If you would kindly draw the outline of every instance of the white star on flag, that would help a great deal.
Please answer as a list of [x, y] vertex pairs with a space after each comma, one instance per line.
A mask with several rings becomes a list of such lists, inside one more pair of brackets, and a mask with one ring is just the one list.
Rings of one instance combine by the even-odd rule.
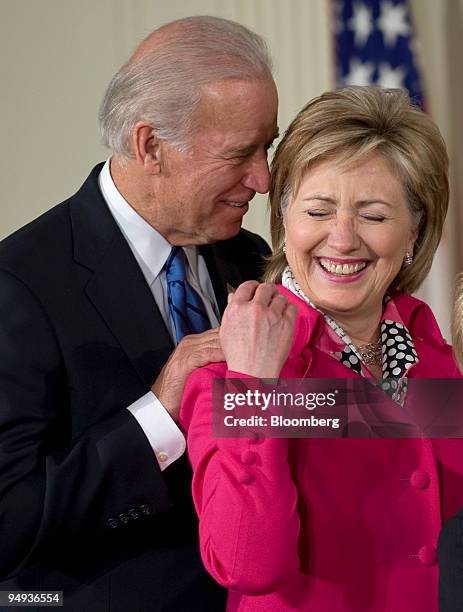
[[377, 23], [383, 34], [385, 44], [391, 47], [395, 46], [399, 35], [406, 36], [410, 33], [410, 26], [406, 20], [406, 9], [405, 5], [395, 5], [388, 0], [384, 0], [381, 4], [381, 16], [378, 18]]
[[375, 67], [373, 62], [367, 62], [363, 63], [357, 58], [352, 58], [349, 64], [349, 72], [345, 78], [345, 85], [352, 85], [363, 86], [372, 84], [372, 77]]
[[353, 15], [348, 24], [350, 29], [354, 31], [355, 41], [355, 45], [359, 47], [365, 44], [373, 30], [372, 15], [371, 10], [364, 4], [356, 2], [353, 6]]
[[393, 70], [392, 66], [386, 62], [381, 62], [379, 66], [379, 76], [377, 80], [377, 84], [384, 88], [404, 88], [404, 79], [406, 74], [404, 69], [399, 66]]

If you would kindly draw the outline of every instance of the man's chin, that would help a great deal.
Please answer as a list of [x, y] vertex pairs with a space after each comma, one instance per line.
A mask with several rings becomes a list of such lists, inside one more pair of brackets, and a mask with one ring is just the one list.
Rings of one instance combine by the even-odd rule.
[[173, 245], [178, 246], [198, 246], [210, 244], [228, 240], [236, 236], [239, 232], [241, 228], [241, 222], [238, 223], [223, 225], [219, 227], [207, 228], [201, 231], [178, 231], [164, 237]]
[[239, 232], [241, 228], [242, 224], [241, 223], [229, 224], [225, 226], [214, 228], [214, 231], [209, 231], [203, 237], [205, 241], [200, 244], [214, 244], [212, 243], [228, 240], [236, 236]]

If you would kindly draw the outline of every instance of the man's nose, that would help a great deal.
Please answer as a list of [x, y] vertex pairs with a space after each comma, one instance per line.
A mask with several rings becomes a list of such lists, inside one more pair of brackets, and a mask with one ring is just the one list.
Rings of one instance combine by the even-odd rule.
[[349, 253], [360, 248], [361, 244], [361, 240], [358, 234], [356, 227], [355, 219], [350, 216], [337, 215], [330, 226], [327, 241], [327, 245], [339, 253]]
[[251, 160], [246, 174], [244, 177], [242, 182], [244, 186], [256, 192], [264, 194], [268, 192], [270, 181], [270, 175], [268, 162], [266, 153], [262, 153], [255, 157]]

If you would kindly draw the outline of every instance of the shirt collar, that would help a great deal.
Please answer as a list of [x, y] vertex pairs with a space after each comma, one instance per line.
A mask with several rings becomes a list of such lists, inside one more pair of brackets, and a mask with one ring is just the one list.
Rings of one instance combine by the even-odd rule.
[[[110, 172], [110, 158], [104, 165], [99, 176], [99, 186], [110, 211], [134, 254], [149, 285], [153, 282], [160, 273], [172, 249], [172, 245], [154, 228], [138, 214], [117, 189]], [[197, 279], [198, 271], [198, 252], [195, 246], [183, 247], [192, 273]]]

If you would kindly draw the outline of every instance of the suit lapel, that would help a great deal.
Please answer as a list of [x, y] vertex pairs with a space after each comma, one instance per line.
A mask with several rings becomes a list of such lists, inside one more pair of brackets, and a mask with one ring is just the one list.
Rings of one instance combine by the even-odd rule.
[[172, 340], [149, 287], [131, 251], [122, 235], [119, 236], [109, 246], [104, 257], [86, 288], [86, 293], [122, 347], [145, 384], [151, 386], [154, 380], [174, 348]]
[[100, 192], [97, 178], [102, 166], [98, 165], [93, 171], [79, 192], [71, 199], [70, 206], [74, 238], [74, 260], [94, 272], [85, 288], [85, 292], [125, 352], [145, 385], [149, 388], [174, 348], [172, 340], [151, 292], [130, 248], [114, 220]]
[[213, 287], [220, 313], [222, 314], [227, 304], [228, 285], [236, 289], [242, 280], [238, 267], [229, 260], [224, 257], [221, 252], [220, 244], [214, 245], [201, 246], [199, 250], [203, 256], [206, 263]]

